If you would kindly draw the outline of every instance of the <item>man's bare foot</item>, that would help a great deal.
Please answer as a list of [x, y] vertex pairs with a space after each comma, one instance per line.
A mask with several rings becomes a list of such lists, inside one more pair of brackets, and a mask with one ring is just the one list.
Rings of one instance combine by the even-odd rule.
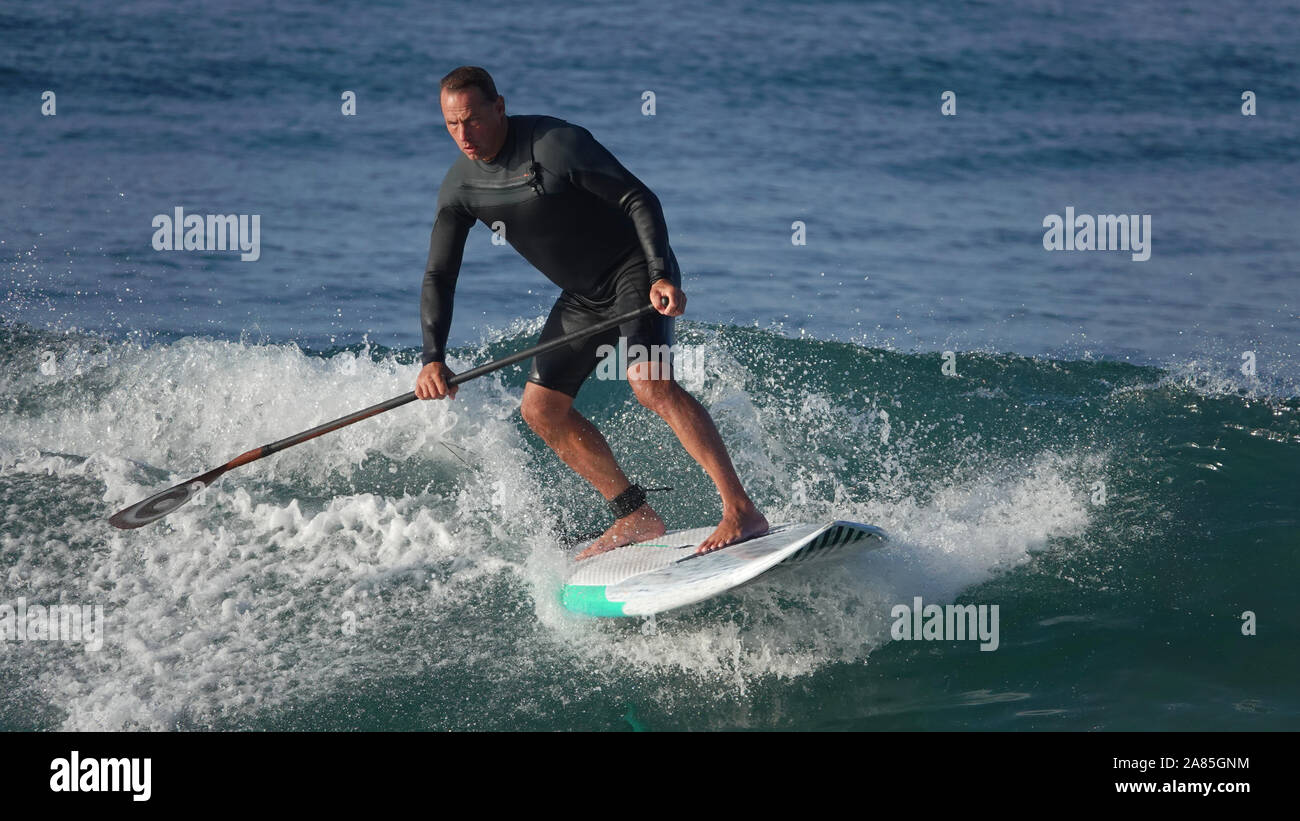
[[722, 520], [713, 533], [698, 545], [696, 554], [703, 554], [767, 532], [769, 528], [768, 520], [752, 505], [747, 510], [725, 509]]
[[649, 504], [644, 504], [631, 514], [619, 519], [600, 537], [587, 548], [576, 556], [576, 560], [583, 560], [618, 547], [652, 539], [662, 535], [667, 531], [663, 522]]

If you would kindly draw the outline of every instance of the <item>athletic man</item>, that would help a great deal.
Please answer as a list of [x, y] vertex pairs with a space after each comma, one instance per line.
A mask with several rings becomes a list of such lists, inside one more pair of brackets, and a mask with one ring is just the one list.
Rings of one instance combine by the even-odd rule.
[[[603, 435], [571, 405], [583, 382], [598, 364], [597, 349], [626, 337], [628, 351], [672, 345], [672, 318], [684, 312], [686, 301], [658, 199], [583, 128], [549, 116], [506, 116], [504, 102], [487, 71], [466, 65], [448, 74], [440, 83], [440, 105], [448, 130], [463, 154], [448, 171], [440, 189], [422, 292], [423, 364], [414, 392], [422, 399], [454, 397], [458, 388], [447, 384], [453, 374], [444, 363], [455, 286], [468, 232], [476, 220], [504, 225], [505, 238], [522, 256], [563, 289], [541, 333], [542, 342], [651, 303], [659, 312], [535, 357], [522, 402], [522, 417], [561, 459], [605, 497], [617, 521], [577, 559], [664, 534], [664, 523], [618, 466]], [[638, 400], [663, 418], [716, 485], [722, 500], [724, 518], [696, 552], [707, 552], [767, 531], [768, 523], [744, 491], [713, 422], [702, 406], [676, 383], [665, 363], [641, 361], [629, 365], [626, 375]]]

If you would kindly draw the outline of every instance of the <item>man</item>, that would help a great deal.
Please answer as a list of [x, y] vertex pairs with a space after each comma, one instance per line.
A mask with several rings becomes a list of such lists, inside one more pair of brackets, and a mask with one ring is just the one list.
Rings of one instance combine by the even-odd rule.
[[[651, 302], [658, 312], [535, 358], [520, 408], [525, 421], [559, 457], [604, 496], [617, 521], [577, 559], [664, 534], [665, 524], [645, 500], [644, 490], [628, 481], [600, 432], [571, 406], [578, 390], [597, 364], [597, 349], [626, 337], [628, 350], [666, 350], [672, 343], [672, 318], [684, 312], [686, 301], [658, 199], [584, 129], [549, 116], [508, 116], [492, 79], [482, 68], [463, 66], [441, 79], [439, 100], [447, 128], [463, 154], [448, 171], [440, 189], [421, 298], [424, 350], [415, 392], [421, 400], [454, 397], [458, 388], [447, 384], [453, 374], [444, 363], [454, 292], [467, 235], [476, 220], [504, 226], [505, 238], [522, 256], [563, 289], [541, 333], [541, 343]], [[625, 373], [638, 400], [663, 418], [716, 485], [723, 504], [723, 521], [697, 549], [701, 554], [768, 531], [768, 523], [743, 489], [714, 424], [702, 406], [676, 383], [664, 362], [637, 361]]]

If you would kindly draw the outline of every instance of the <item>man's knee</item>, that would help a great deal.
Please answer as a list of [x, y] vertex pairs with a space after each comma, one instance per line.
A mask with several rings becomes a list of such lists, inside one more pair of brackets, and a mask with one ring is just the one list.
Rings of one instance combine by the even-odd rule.
[[643, 365], [629, 369], [629, 381], [638, 400], [644, 406], [659, 413], [675, 404], [680, 399], [683, 392], [679, 385], [672, 379], [650, 378], [639, 372], [651, 366]]
[[527, 383], [521, 405], [521, 415], [532, 430], [542, 436], [547, 432], [554, 429], [566, 417], [574, 399], [561, 392], [540, 386], [533, 383]]

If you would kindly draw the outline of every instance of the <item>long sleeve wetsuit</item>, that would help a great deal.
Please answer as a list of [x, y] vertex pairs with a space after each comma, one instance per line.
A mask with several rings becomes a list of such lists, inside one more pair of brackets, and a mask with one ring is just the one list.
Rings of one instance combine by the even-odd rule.
[[[650, 282], [665, 278], [681, 283], [659, 200], [644, 184], [624, 168], [586, 129], [549, 116], [515, 115], [507, 118], [508, 130], [504, 145], [490, 163], [461, 156], [450, 168], [440, 189], [421, 296], [424, 364], [444, 361], [453, 307], [453, 297], [468, 232], [477, 219], [490, 227], [500, 221], [507, 242], [565, 292], [542, 339], [573, 324], [572, 317], [558, 316], [563, 305], [575, 310], [634, 307], [637, 294], [646, 303]], [[559, 380], [539, 377], [535, 363], [533, 380], [576, 394], [572, 376]], [[647, 332], [659, 338], [671, 335], [671, 325], [648, 317]], [[587, 366], [577, 384], [591, 372]]]

